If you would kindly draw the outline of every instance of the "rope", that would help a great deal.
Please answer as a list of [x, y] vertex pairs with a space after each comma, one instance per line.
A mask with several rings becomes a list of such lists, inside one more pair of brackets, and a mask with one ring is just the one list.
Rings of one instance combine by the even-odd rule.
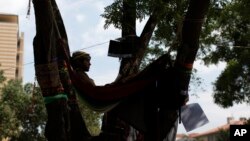
[[25, 17], [29, 18], [30, 14], [31, 4], [31, 0], [29, 0], [28, 5], [27, 16]]

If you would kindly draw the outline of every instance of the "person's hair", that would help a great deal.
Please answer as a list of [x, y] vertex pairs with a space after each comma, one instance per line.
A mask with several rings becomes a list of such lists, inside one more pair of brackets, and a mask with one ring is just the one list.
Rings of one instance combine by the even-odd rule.
[[89, 59], [87, 60], [91, 59], [90, 55], [88, 53], [81, 51], [77, 51], [73, 53], [71, 59], [70, 57], [71, 66], [74, 68], [81, 68], [82, 66], [82, 62], [87, 59]]

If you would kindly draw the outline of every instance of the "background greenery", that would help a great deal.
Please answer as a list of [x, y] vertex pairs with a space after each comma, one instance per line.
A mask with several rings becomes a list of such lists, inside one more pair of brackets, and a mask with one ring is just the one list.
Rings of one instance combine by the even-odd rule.
[[[233, 106], [235, 104], [244, 103], [250, 103], [250, 42], [250, 14], [250, 0], [211, 0], [211, 4], [206, 19], [199, 19], [193, 22], [199, 22], [199, 20], [204, 20], [204, 22], [200, 39], [200, 48], [197, 56], [197, 60], [199, 59], [203, 61], [205, 65], [218, 64], [219, 62], [223, 62], [227, 64], [226, 67], [214, 83], [214, 93], [213, 95], [215, 103], [225, 108]], [[150, 45], [141, 67], [145, 67], [150, 62], [159, 56], [169, 51], [173, 58], [175, 57], [177, 49], [179, 45], [180, 31], [182, 25], [182, 21], [187, 8], [188, 1], [180, 0], [181, 1], [169, 0], [136, 0], [136, 16], [137, 20], [142, 20], [151, 15], [155, 7], [157, 7], [158, 12], [165, 14], [154, 15], [161, 17], [154, 32], [153, 36], [150, 42]], [[120, 29], [121, 27], [122, 0], [115, 0], [114, 3], [106, 7], [103, 16], [106, 20], [105, 28], [108, 28], [111, 24]], [[200, 83], [200, 79], [196, 80], [198, 77], [193, 77], [196, 83]], [[130, 2], [134, 0], [126, 0]]]
[[[45, 141], [44, 132], [47, 116], [45, 107], [40, 89], [40, 88], [33, 84], [28, 83], [23, 86], [20, 81], [12, 80], [8, 81], [5, 85], [2, 81], [6, 79], [3, 76], [3, 71], [0, 71], [0, 85], [3, 85], [0, 89], [0, 134], [0, 140], [1, 140], [7, 137], [12, 141]], [[100, 122], [101, 114], [90, 110], [84, 105], [80, 104], [81, 111], [84, 113], [84, 117], [89, 130], [93, 135], [97, 135], [100, 131]]]

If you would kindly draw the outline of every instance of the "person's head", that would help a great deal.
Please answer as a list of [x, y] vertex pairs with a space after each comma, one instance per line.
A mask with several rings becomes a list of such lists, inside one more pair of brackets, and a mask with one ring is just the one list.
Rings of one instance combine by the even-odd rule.
[[85, 52], [81, 51], [77, 51], [73, 53], [71, 59], [71, 64], [74, 69], [80, 69], [84, 71], [89, 71], [90, 65], [91, 65], [90, 60], [91, 58], [89, 54]]

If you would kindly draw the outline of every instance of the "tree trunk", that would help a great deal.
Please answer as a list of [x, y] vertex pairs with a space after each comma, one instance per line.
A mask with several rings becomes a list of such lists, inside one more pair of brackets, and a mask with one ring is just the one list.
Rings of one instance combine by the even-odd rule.
[[[182, 34], [181, 46], [178, 50], [177, 55], [174, 66], [176, 68], [176, 72], [174, 72], [177, 88], [176, 90], [168, 90], [176, 93], [174, 94], [178, 96], [180, 91], [188, 91], [188, 89], [190, 78], [191, 73], [184, 73], [187, 71], [192, 71], [192, 65], [194, 62], [199, 46], [199, 39], [201, 28], [204, 18], [207, 13], [209, 4], [209, 0], [190, 0], [189, 7], [185, 19], [183, 23]], [[145, 135], [144, 140], [147, 141], [153, 141], [151, 140], [162, 141], [165, 137], [169, 140], [175, 140], [175, 135], [177, 131], [178, 122], [177, 121], [178, 115], [178, 111], [169, 109], [168, 107], [160, 108], [157, 113], [157, 107], [153, 108], [154, 106], [149, 103], [147, 111], [146, 116], [150, 117], [147, 124], [149, 131]], [[159, 19], [155, 14], [157, 14], [157, 10], [155, 10], [147, 22], [136, 46], [136, 51], [132, 58], [122, 58], [119, 74], [118, 81], [127, 76], [138, 72], [140, 63], [143, 57], [155, 27]], [[135, 27], [133, 23], [129, 26], [134, 28], [130, 28], [124, 27], [124, 26], [129, 24], [125, 23], [123, 27], [123, 36], [130, 35], [135, 33]], [[184, 99], [181, 99], [181, 97], [178, 97], [179, 107], [182, 104]], [[130, 21], [133, 19], [129, 19]]]
[[191, 0], [189, 4], [188, 10], [186, 14], [185, 18], [183, 22], [182, 35], [182, 39], [180, 48], [178, 49], [177, 56], [175, 62], [175, 66], [177, 69], [179, 77], [178, 79], [180, 80], [178, 85], [181, 90], [188, 90], [189, 83], [190, 79], [190, 75], [191, 74], [185, 72], [190, 71], [190, 73], [191, 73], [197, 52], [199, 48], [199, 39], [204, 19], [208, 11], [209, 3], [210, 5], [210, 0]]
[[83, 119], [79, 110], [78, 104], [76, 102], [76, 96], [73, 89], [65, 64], [65, 57], [60, 47], [63, 45], [65, 50], [68, 54], [69, 57], [69, 47], [67, 41], [67, 36], [63, 21], [61, 17], [60, 13], [55, 0], [33, 0], [36, 22], [36, 35], [33, 42], [35, 62], [35, 70], [37, 79], [42, 92], [46, 107], [48, 118], [46, 125], [45, 131], [45, 135], [48, 141], [74, 141], [79, 139], [84, 140], [90, 136]]
[[[184, 19], [183, 24], [182, 31], [181, 35], [182, 33], [181, 45], [177, 52], [177, 56], [174, 64], [175, 70], [176, 71], [174, 74], [176, 78], [175, 79], [176, 86], [177, 90], [178, 100], [179, 106], [183, 106], [181, 105], [185, 103], [185, 95], [183, 99], [181, 92], [182, 91], [188, 91], [188, 90], [193, 63], [194, 63], [197, 52], [199, 48], [199, 39], [201, 31], [202, 24], [206, 15], [208, 11], [208, 8], [210, 4], [210, 0], [190, 0], [188, 10]], [[168, 128], [166, 129], [176, 128], [175, 135], [177, 131], [177, 124], [169, 124]], [[168, 112], [169, 115], [175, 115], [177, 111]], [[175, 140], [175, 136], [170, 137], [172, 138], [168, 138], [169, 136], [165, 137], [169, 139], [167, 140]], [[177, 120], [177, 117], [173, 116], [171, 121]], [[189, 71], [190, 73], [186, 73]]]
[[[135, 37], [136, 38], [134, 44], [130, 45], [135, 48], [132, 50], [135, 51], [131, 54], [133, 54], [131, 58], [121, 58], [121, 62], [118, 76], [115, 82], [118, 82], [129, 76], [137, 74], [139, 71], [140, 64], [153, 32], [156, 26], [157, 22], [157, 16], [155, 16], [156, 12], [154, 12], [147, 22], [147, 23], [140, 37], [137, 37], [136, 32], [136, 1], [134, 0], [124, 0], [123, 2], [123, 6], [122, 13], [123, 11], [122, 24], [122, 37], [125, 38], [129, 36]], [[110, 127], [111, 126], [119, 127], [124, 129], [123, 134], [122, 140], [127, 140], [129, 133], [132, 129], [134, 133], [136, 133], [138, 137], [144, 136], [143, 135], [143, 134], [136, 130], [127, 123], [116, 117], [118, 116], [112, 112], [114, 111], [111, 111], [105, 114], [105, 122], [103, 130], [107, 130], [111, 130]], [[110, 129], [104, 129], [106, 125], [107, 127], [108, 125]], [[117, 130], [115, 129], [111, 129], [113, 130]]]
[[[36, 20], [36, 35], [33, 42], [34, 48], [34, 52], [35, 68], [36, 76], [44, 98], [49, 97], [60, 96], [63, 98], [58, 98], [58, 101], [51, 103], [46, 103], [46, 107], [48, 118], [45, 130], [45, 134], [46, 138], [50, 141], [68, 141], [69, 138], [65, 121], [67, 113], [66, 102], [65, 95], [59, 95], [59, 93], [63, 91], [63, 87], [61, 83], [58, 69], [58, 65], [55, 61], [56, 56], [55, 51], [56, 53], [56, 48], [54, 47], [56, 39], [54, 35], [56, 34], [54, 29], [51, 11], [47, 8], [51, 5], [49, 1], [33, 0]], [[49, 37], [48, 35], [47, 33], [51, 33]], [[44, 10], [45, 7], [47, 10]]]

